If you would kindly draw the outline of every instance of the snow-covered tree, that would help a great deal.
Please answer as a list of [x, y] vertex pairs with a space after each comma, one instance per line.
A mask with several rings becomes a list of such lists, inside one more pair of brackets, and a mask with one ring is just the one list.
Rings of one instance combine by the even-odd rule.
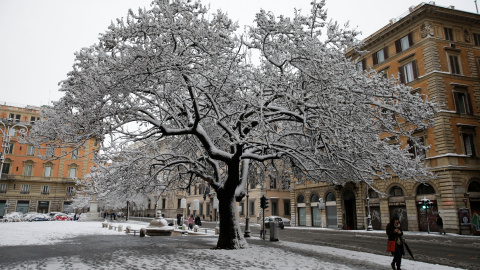
[[[115, 168], [116, 177], [109, 179], [112, 188], [116, 182], [131, 185], [130, 191], [153, 185], [158, 178], [179, 183], [201, 180], [213, 187], [219, 200], [220, 232], [217, 247], [225, 249], [244, 248], [247, 244], [241, 233], [235, 210], [235, 197], [243, 196], [249, 165], [279, 159], [310, 179], [331, 184], [340, 184], [350, 181], [370, 183], [375, 178], [387, 178], [394, 175], [406, 180], [423, 181], [432, 176], [420, 161], [411, 157], [407, 149], [382, 139], [379, 134], [386, 134], [397, 139], [406, 138], [416, 142], [412, 135], [415, 130], [428, 127], [434, 114], [434, 105], [425, 97], [410, 94], [412, 89], [373, 71], [358, 72], [351, 60], [345, 57], [345, 49], [357, 47], [356, 32], [327, 21], [323, 3], [312, 3], [312, 10], [304, 16], [298, 10], [291, 19], [260, 10], [255, 19], [255, 25], [242, 35], [237, 34], [237, 25], [220, 11], [211, 16], [199, 2], [175, 0], [153, 2], [150, 10], [129, 11], [128, 16], [113, 23], [96, 44], [77, 53], [73, 69], [59, 89], [65, 94], [35, 127], [32, 133], [38, 138], [56, 138], [63, 142], [80, 145], [88, 138], [114, 134], [118, 139], [140, 143], [147, 147], [163, 144], [169, 151], [146, 151], [127, 154]], [[120, 182], [118, 175], [126, 176]], [[250, 60], [256, 54], [259, 59]]]

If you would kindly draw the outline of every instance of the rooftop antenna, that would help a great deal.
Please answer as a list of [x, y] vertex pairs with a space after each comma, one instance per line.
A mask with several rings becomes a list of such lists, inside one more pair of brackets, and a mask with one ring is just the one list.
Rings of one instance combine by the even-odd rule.
[[476, 8], [477, 14], [479, 13], [477, 4], [477, 0], [474, 0]]

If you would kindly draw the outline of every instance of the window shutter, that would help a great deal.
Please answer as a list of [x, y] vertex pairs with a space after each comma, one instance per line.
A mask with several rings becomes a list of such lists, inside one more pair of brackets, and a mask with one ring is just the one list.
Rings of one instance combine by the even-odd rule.
[[373, 65], [374, 65], [378, 64], [378, 60], [377, 53], [376, 52], [372, 54], [373, 60]]
[[388, 57], [388, 47], [384, 47], [383, 51], [384, 55], [384, 59], [387, 59]]
[[468, 114], [473, 114], [473, 109], [470, 97], [470, 95], [468, 92], [465, 94], [466, 98], [468, 111]]
[[405, 83], [404, 68], [402, 65], [400, 68], [399, 66], [400, 81], [401, 83]]
[[414, 79], [417, 79], [418, 78], [418, 74], [416, 60], [414, 60], [412, 61], [412, 65], [413, 75]]
[[412, 46], [413, 44], [413, 38], [411, 33], [409, 33], [408, 36], [409, 46]]
[[401, 52], [401, 45], [400, 40], [396, 40], [395, 42], [396, 52], [397, 53]]
[[459, 99], [458, 92], [453, 92], [454, 100], [455, 110], [458, 114], [459, 112]]

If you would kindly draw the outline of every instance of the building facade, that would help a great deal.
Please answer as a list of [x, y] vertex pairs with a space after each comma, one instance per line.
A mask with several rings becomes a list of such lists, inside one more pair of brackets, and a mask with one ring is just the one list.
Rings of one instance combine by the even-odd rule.
[[[29, 130], [40, 117], [40, 108], [31, 106], [21, 107], [5, 105], [0, 105], [0, 119], [2, 126], [1, 142], [3, 157], [0, 185], [0, 217], [9, 212], [37, 212], [41, 213], [56, 212], [75, 212], [71, 205], [75, 190], [76, 179], [81, 178], [88, 173], [94, 164], [92, 160], [94, 151], [97, 147], [99, 141], [92, 139], [86, 143], [83, 149], [74, 150], [70, 149], [58, 149], [54, 150], [46, 145], [39, 149], [20, 140], [19, 136], [22, 129]], [[55, 156], [60, 156], [55, 159], [48, 159]]]
[[[375, 181], [373, 186], [376, 190], [367, 190], [366, 185], [350, 182], [343, 186], [330, 186], [308, 182], [304, 185], [295, 187], [291, 194], [292, 222], [297, 226], [318, 226], [349, 229], [362, 229], [366, 227], [366, 218], [370, 210], [373, 229], [384, 229], [393, 214], [399, 214], [403, 229], [414, 231], [438, 231], [435, 219], [437, 214], [443, 217], [445, 231], [463, 234], [480, 234], [480, 140], [480, 92], [480, 15], [456, 10], [453, 6], [447, 7], [436, 6], [432, 3], [413, 6], [403, 16], [390, 20], [389, 24], [379, 30], [364, 40], [364, 47], [369, 53], [362, 55], [357, 55], [352, 51], [346, 54], [357, 63], [358, 70], [373, 69], [389, 77], [393, 76], [401, 82], [411, 87], [413, 92], [427, 95], [429, 99], [435, 100], [441, 107], [436, 116], [434, 126], [418, 132], [417, 136], [427, 145], [432, 145], [425, 154], [427, 164], [438, 177], [425, 185], [393, 178], [386, 181]], [[420, 203], [424, 197], [433, 203], [428, 210], [422, 209]], [[319, 198], [326, 203], [324, 209], [316, 208]]]

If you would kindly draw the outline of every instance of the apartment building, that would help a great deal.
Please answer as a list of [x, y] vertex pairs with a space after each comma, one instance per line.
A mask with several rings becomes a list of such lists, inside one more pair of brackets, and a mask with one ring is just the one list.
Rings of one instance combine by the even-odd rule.
[[[454, 6], [442, 7], [430, 2], [411, 7], [407, 12], [396, 18], [364, 40], [364, 49], [370, 53], [359, 55], [352, 51], [346, 54], [357, 63], [358, 70], [373, 69], [389, 77], [393, 76], [412, 88], [413, 92], [424, 94], [441, 105], [433, 126], [416, 134], [426, 145], [432, 145], [425, 155], [428, 165], [438, 178], [426, 184], [401, 181], [395, 178], [384, 181], [376, 181], [374, 185], [378, 193], [362, 184], [350, 182], [343, 186], [330, 186], [308, 182], [304, 185], [296, 186], [291, 194], [292, 222], [297, 226], [318, 226], [349, 229], [364, 229], [367, 225], [367, 216], [370, 211], [373, 229], [384, 229], [393, 214], [399, 214], [403, 229], [413, 231], [438, 231], [435, 219], [437, 214], [442, 215], [446, 232], [465, 234], [480, 234], [480, 142], [480, 82], [480, 15], [473, 13], [456, 10]], [[425, 211], [421, 206], [421, 201], [425, 198], [432, 203], [429, 209]], [[320, 198], [325, 204], [318, 207]]]
[[[88, 173], [93, 165], [92, 159], [94, 151], [98, 144], [98, 140], [92, 139], [81, 149], [76, 150], [68, 149], [57, 149], [49, 148], [47, 144], [39, 149], [21, 140], [21, 131], [28, 132], [40, 117], [41, 108], [32, 106], [12, 106], [4, 104], [0, 106], [1, 149], [2, 157], [0, 188], [0, 217], [9, 212], [37, 212], [41, 213], [54, 212], [73, 212], [72, 204], [72, 198], [75, 194], [75, 180], [82, 177]], [[55, 156], [61, 156], [56, 159], [47, 159]]]

